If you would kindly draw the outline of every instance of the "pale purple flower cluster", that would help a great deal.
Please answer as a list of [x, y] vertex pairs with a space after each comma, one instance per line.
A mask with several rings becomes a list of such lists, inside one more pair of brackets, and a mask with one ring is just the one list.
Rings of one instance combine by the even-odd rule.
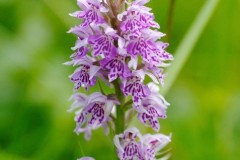
[[118, 153], [118, 157], [122, 160], [155, 160], [155, 157], [157, 153], [171, 141], [171, 137], [161, 134], [154, 134], [156, 135], [147, 134], [142, 136], [136, 128], [132, 128], [125, 130], [123, 134], [117, 135], [115, 136], [114, 141], [115, 145], [117, 148]]
[[[75, 111], [76, 133], [85, 133], [85, 139], [91, 138], [91, 131], [103, 126], [107, 134], [108, 130], [108, 125], [112, 120], [112, 116], [113, 108], [123, 106], [122, 102], [116, 98], [118, 93], [114, 93], [117, 95], [106, 95], [102, 92], [98, 92], [87, 95], [77, 92], [82, 86], [86, 91], [91, 87], [96, 85], [98, 79], [102, 80], [110, 86], [115, 82], [119, 83], [121, 91], [126, 97], [131, 96], [132, 102], [132, 106], [131, 110], [136, 110], [138, 119], [145, 125], [152, 127], [155, 131], [159, 131], [160, 127], [158, 119], [166, 118], [166, 111], [168, 104], [159, 92], [158, 85], [164, 85], [164, 68], [169, 65], [169, 61], [173, 60], [173, 56], [164, 50], [169, 45], [159, 40], [165, 35], [156, 30], [160, 28], [158, 23], [154, 21], [154, 16], [151, 12], [150, 8], [143, 6], [150, 0], [135, 0], [131, 2], [124, 0], [78, 0], [78, 5], [81, 10], [70, 15], [82, 19], [82, 23], [70, 29], [69, 33], [73, 33], [78, 36], [75, 46], [71, 48], [75, 51], [71, 56], [71, 61], [64, 63], [77, 67], [73, 74], [69, 76], [74, 85], [74, 94], [71, 98], [73, 105], [69, 111]], [[161, 135], [149, 135], [141, 136], [137, 129], [130, 129], [115, 137], [115, 144], [118, 150], [118, 155], [121, 160], [136, 159], [153, 160], [157, 151], [165, 144], [170, 141], [169, 137]], [[144, 82], [146, 76], [152, 79], [153, 83], [145, 84]]]

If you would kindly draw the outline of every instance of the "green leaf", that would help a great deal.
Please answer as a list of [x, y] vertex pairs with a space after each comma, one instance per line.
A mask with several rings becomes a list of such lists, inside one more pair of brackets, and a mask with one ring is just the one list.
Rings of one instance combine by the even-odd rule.
[[210, 19], [216, 7], [219, 2], [219, 0], [206, 0], [205, 4], [204, 5], [200, 11], [192, 25], [184, 37], [180, 44], [175, 53], [175, 59], [173, 63], [170, 68], [166, 70], [167, 76], [165, 80], [165, 85], [162, 90], [162, 95], [166, 95], [176, 79], [179, 73], [183, 67], [187, 60], [194, 47], [195, 46], [203, 31]]

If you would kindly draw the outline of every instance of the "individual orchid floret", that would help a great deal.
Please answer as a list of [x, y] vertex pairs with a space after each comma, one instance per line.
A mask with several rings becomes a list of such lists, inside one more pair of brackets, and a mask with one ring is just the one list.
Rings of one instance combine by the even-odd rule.
[[161, 68], [155, 67], [151, 67], [151, 70], [156, 77], [157, 77], [160, 82], [161, 85], [164, 86], [164, 80], [166, 76], [167, 75], [163, 73], [163, 69]]
[[88, 42], [87, 41], [89, 36], [93, 34], [91, 29], [89, 28], [91, 27], [86, 27], [76, 26], [72, 28], [71, 28], [68, 33], [73, 33], [77, 35], [78, 36], [78, 40], [76, 42], [74, 47], [72, 47], [72, 50], [76, 50], [74, 54], [72, 54], [70, 58], [74, 60], [81, 58], [87, 55], [87, 53], [89, 50], [88, 46]]
[[96, 59], [86, 56], [85, 57], [77, 59], [72, 59], [72, 61], [64, 63], [64, 64], [68, 65], [79, 66], [74, 72], [73, 74], [69, 76], [71, 81], [74, 83], [74, 90], [77, 91], [80, 87], [84, 87], [86, 91], [88, 88], [95, 85], [97, 80], [96, 76], [103, 77], [102, 73], [98, 70], [102, 69], [99, 66], [95, 65], [94, 66], [95, 60]]
[[141, 135], [138, 130], [139, 129], [134, 128], [130, 128], [130, 129], [125, 130], [123, 134], [115, 135], [114, 139], [114, 143], [117, 149], [118, 156], [120, 160], [144, 160], [144, 155], [142, 154], [141, 147]]
[[170, 136], [166, 136], [161, 134], [152, 135], [148, 134], [142, 136], [139, 131], [139, 130], [134, 127], [129, 129], [125, 130], [123, 134], [115, 135], [114, 139], [114, 143], [117, 149], [118, 156], [120, 160], [156, 160], [155, 155], [156, 157], [157, 153], [171, 141]]
[[148, 65], [150, 64], [145, 64], [145, 66], [143, 68], [144, 71], [146, 75], [147, 75], [151, 78], [153, 82], [157, 84], [162, 84], [160, 85], [164, 86], [164, 79], [165, 81], [166, 74], [164, 74], [164, 70], [163, 68], [159, 68], [154, 66]]
[[108, 9], [104, 6], [104, 2], [101, 0], [78, 0], [78, 4], [82, 11], [78, 11], [74, 13], [70, 14], [70, 15], [78, 18], [83, 19], [83, 21], [81, 25], [82, 26], [84, 27], [89, 25], [94, 22], [95, 23], [100, 23], [100, 24], [105, 22], [105, 21], [104, 17], [102, 13], [107, 13], [108, 11]]
[[78, 159], [76, 160], [96, 160], [94, 158], [90, 157], [82, 157]]
[[168, 43], [164, 43], [160, 41], [159, 40], [156, 44], [157, 52], [158, 55], [162, 61], [170, 61], [174, 60], [173, 56], [169, 53], [168, 54], [165, 50], [168, 46], [169, 44]]
[[164, 148], [170, 141], [171, 143], [171, 136], [172, 135], [168, 136], [162, 134], [150, 135], [152, 134], [147, 134], [143, 136], [142, 137], [142, 149], [144, 157], [144, 160], [156, 160], [156, 158], [155, 158], [160, 150]]
[[149, 41], [147, 41], [142, 37], [137, 37], [129, 41], [127, 46], [126, 48], [128, 53], [132, 55], [140, 55], [144, 57], [142, 58], [147, 58], [143, 56], [146, 55], [146, 56], [151, 52], [153, 52], [154, 48], [153, 42]]
[[117, 41], [118, 37], [119, 36], [115, 33], [117, 32], [109, 26], [107, 25], [103, 25], [100, 27], [104, 27], [104, 33], [101, 33], [89, 36], [88, 41], [88, 42], [93, 49], [92, 55], [94, 56], [103, 55], [110, 58], [115, 56], [117, 53], [117, 49], [115, 45], [114, 46], [114, 41]]
[[[138, 113], [138, 117], [139, 121], [141, 121], [144, 125], [148, 126], [150, 125], [155, 131], [159, 131], [160, 127], [158, 120], [158, 118], [166, 118], [166, 116], [165, 109], [159, 107], [162, 107], [157, 105], [157, 104], [154, 105], [149, 103], [143, 102], [143, 105], [145, 110], [144, 112], [140, 112]], [[149, 121], [149, 125], [148, 123]]]
[[84, 87], [87, 91], [88, 89], [88, 88], [95, 85], [97, 80], [96, 75], [97, 73], [100, 69], [100, 67], [92, 65], [81, 65], [80, 67], [76, 69], [74, 73], [70, 76], [71, 81], [74, 83], [74, 90], [78, 90], [80, 87]]
[[128, 9], [122, 13], [118, 15], [118, 19], [121, 21], [120, 26], [121, 31], [124, 33], [139, 33], [142, 29], [151, 28], [160, 28], [160, 27], [157, 22], [154, 21], [154, 17], [152, 13], [149, 12], [150, 10], [151, 9], [141, 5], [147, 1], [144, 2], [142, 1], [134, 1], [133, 3], [129, 5]]
[[142, 57], [143, 61], [144, 62], [148, 64], [155, 65], [155, 64], [159, 66], [159, 65], [163, 64], [162, 63], [159, 58], [158, 58], [156, 54], [154, 54], [154, 53], [156, 49], [154, 45], [154, 42], [147, 40], [144, 39], [144, 37], [137, 37], [136, 39], [130, 40], [126, 48], [128, 53], [133, 56], [137, 56], [138, 55]]
[[123, 79], [123, 82], [121, 86], [121, 89], [125, 96], [131, 95], [134, 103], [136, 105], [142, 104], [141, 103], [142, 98], [147, 97], [150, 93], [150, 92], [149, 88], [145, 85], [143, 84], [144, 76], [145, 75], [143, 71], [142, 70], [138, 70], [138, 71], [133, 72], [131, 76], [130, 76], [125, 79]]
[[76, 26], [72, 28], [68, 31], [68, 33], [72, 33], [75, 34], [78, 38], [76, 42], [74, 47], [70, 48], [73, 50], [76, 50], [82, 47], [83, 46], [87, 47], [88, 43], [87, 41], [89, 36], [94, 34], [91, 27], [90, 26], [84, 27], [80, 26]]
[[[160, 46], [160, 43], [157, 43], [151, 39], [153, 37], [148, 37], [141, 35], [143, 36], [133, 38], [130, 40], [129, 41], [126, 47], [128, 53], [133, 56], [137, 56], [138, 55], [142, 57], [144, 63], [145, 63], [152, 66], [161, 67], [165, 67], [168, 65], [163, 62], [167, 60], [172, 60], [171, 55], [166, 53], [162, 48], [158, 48], [159, 44]], [[166, 57], [167, 55], [168, 57], [168, 58]], [[155, 39], [154, 37], [153, 39]], [[158, 44], [158, 46], [156, 45]], [[160, 47], [162, 47], [161, 45]]]
[[160, 127], [160, 125], [158, 121], [159, 118], [164, 119], [167, 117], [166, 112], [167, 107], [169, 104], [159, 92], [159, 87], [153, 83], [149, 83], [148, 85], [150, 89], [151, 93], [151, 94], [146, 97], [142, 99], [142, 104], [137, 106], [134, 106], [134, 108], [138, 113], [138, 118], [140, 122], [147, 126], [151, 126], [155, 131], [159, 131]]
[[82, 47], [78, 48], [76, 52], [69, 57], [73, 60], [77, 60], [82, 58], [87, 55], [88, 49], [88, 48], [84, 46], [80, 46]]
[[84, 132], [85, 132], [85, 137], [86, 139], [90, 139], [91, 135], [91, 131], [100, 127], [104, 127], [105, 131], [107, 131], [107, 123], [110, 119], [109, 115], [110, 115], [111, 112], [114, 105], [119, 104], [119, 102], [115, 99], [110, 98], [98, 92], [96, 92], [92, 94], [88, 96], [87, 96], [83, 94], [79, 93], [74, 94], [70, 99], [74, 101], [72, 106], [70, 110], [69, 111], [77, 110], [76, 113], [75, 120], [77, 125], [76, 126], [75, 132], [78, 134]]
[[125, 57], [121, 55], [118, 55], [114, 58], [107, 58], [103, 59], [100, 63], [101, 63], [102, 68], [107, 69], [109, 71], [108, 78], [110, 82], [111, 82], [118, 78], [118, 77], [123, 78], [125, 78], [131, 75], [130, 70], [125, 62]]
[[70, 57], [73, 59], [81, 58], [85, 56], [86, 56], [87, 52], [91, 49], [88, 42], [89, 37], [94, 35], [96, 34], [100, 34], [102, 33], [102, 29], [101, 28], [107, 25], [102, 24], [98, 24], [92, 23], [90, 25], [85, 27], [81, 26], [76, 26], [72, 28], [67, 32], [69, 33], [73, 33], [77, 35], [78, 36], [78, 40], [76, 42], [74, 47], [72, 47], [72, 50], [76, 50], [76, 52]]

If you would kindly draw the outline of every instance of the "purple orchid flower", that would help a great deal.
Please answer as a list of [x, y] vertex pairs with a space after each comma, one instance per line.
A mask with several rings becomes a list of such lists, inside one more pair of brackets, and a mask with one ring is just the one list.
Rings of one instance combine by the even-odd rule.
[[70, 99], [74, 101], [72, 106], [69, 111], [73, 111], [77, 109], [75, 119], [77, 125], [75, 131], [78, 134], [84, 132], [85, 132], [85, 137], [87, 140], [90, 139], [91, 135], [91, 131], [100, 127], [104, 127], [106, 133], [108, 132], [107, 123], [107, 122], [111, 120], [109, 116], [112, 110], [113, 106], [119, 104], [118, 100], [108, 98], [108, 97], [98, 92], [96, 92], [92, 94], [88, 96], [87, 96], [83, 94], [79, 93], [74, 94]]
[[120, 160], [127, 160], [131, 159], [133, 160], [137, 159], [140, 160], [144, 160], [144, 155], [142, 155], [141, 147], [141, 143], [139, 143], [139, 138], [140, 140], [141, 136], [138, 130], [139, 129], [134, 128], [130, 128], [130, 129], [125, 130], [123, 134], [115, 135], [114, 139], [114, 143], [117, 149], [118, 156]]
[[138, 70], [140, 71], [135, 71], [132, 75], [123, 80], [121, 87], [122, 92], [123, 92], [125, 96], [131, 95], [134, 103], [136, 105], [142, 104], [141, 103], [142, 98], [147, 97], [150, 93], [150, 92], [149, 88], [145, 85], [143, 83], [144, 78], [144, 74], [142, 70]]
[[115, 56], [117, 53], [117, 49], [115, 45], [114, 46], [114, 41], [118, 39], [118, 35], [117, 35], [115, 30], [107, 25], [100, 26], [104, 28], [104, 33], [100, 33], [93, 35], [89, 36], [88, 41], [88, 42], [91, 46], [93, 49], [92, 55], [94, 56], [103, 55], [106, 57], [110, 58], [115, 57]]
[[146, 97], [142, 99], [142, 104], [138, 106], [134, 106], [135, 110], [138, 112], [138, 117], [139, 121], [143, 123], [144, 125], [148, 126], [150, 125], [155, 131], [159, 131], [160, 127], [160, 125], [158, 121], [159, 118], [164, 119], [167, 117], [166, 114], [166, 110], [169, 103], [167, 102], [166, 101], [160, 93], [159, 95], [159, 87], [154, 84], [155, 83], [151, 83], [147, 86], [149, 86], [151, 93], [151, 94]]
[[[156, 160], [156, 158], [155, 158], [158, 152], [162, 149], [170, 142], [171, 142], [171, 136], [172, 135], [168, 136], [162, 134], [150, 135], [152, 134], [147, 134], [143, 136], [142, 137], [142, 150], [144, 157], [145, 155], [144, 160]], [[169, 156], [167, 155], [166, 154], [166, 158], [164, 157], [161, 159], [165, 159]]]
[[159, 151], [171, 141], [170, 136], [168, 136], [161, 134], [152, 135], [148, 134], [142, 136], [137, 128], [133, 127], [126, 130], [125, 130], [123, 134], [115, 135], [114, 139], [114, 143], [117, 149], [119, 159], [122, 160], [156, 160], [155, 156]]
[[139, 33], [142, 29], [149, 28], [160, 28], [157, 22], [154, 21], [154, 17], [152, 13], [149, 12], [150, 10], [151, 9], [142, 5], [148, 1], [142, 2], [144, 1], [134, 1], [127, 10], [122, 13], [118, 15], [118, 19], [123, 23], [120, 24], [120, 28], [123, 33]]
[[80, 65], [74, 72], [70, 77], [71, 80], [74, 84], [74, 90], [77, 91], [80, 87], [84, 87], [87, 91], [88, 89], [88, 88], [95, 85], [97, 80], [96, 76], [102, 76], [100, 71], [99, 73], [100, 67], [93, 64], [95, 61], [93, 58], [89, 57], [85, 57], [83, 58], [77, 59], [73, 59], [72, 61], [64, 63], [67, 65], [72, 65], [77, 66], [75, 65]]
[[104, 5], [102, 2], [102, 0], [78, 0], [78, 4], [82, 11], [78, 11], [74, 13], [70, 14], [71, 16], [76, 17], [82, 19], [83, 19], [83, 21], [81, 25], [83, 27], [90, 25], [92, 22], [99, 23], [104, 23], [105, 21], [103, 16], [102, 13], [104, 13], [108, 12], [108, 10]]
[[100, 63], [101, 63], [102, 68], [109, 70], [108, 78], [110, 82], [111, 82], [118, 78], [118, 77], [125, 78], [129, 76], [130, 76], [131, 73], [130, 70], [125, 62], [125, 57], [121, 55], [118, 55], [114, 58], [107, 58], [103, 59]]

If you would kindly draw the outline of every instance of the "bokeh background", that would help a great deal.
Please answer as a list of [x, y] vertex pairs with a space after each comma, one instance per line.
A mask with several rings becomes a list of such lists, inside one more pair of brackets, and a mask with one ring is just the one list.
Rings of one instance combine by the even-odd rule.
[[[72, 93], [73, 84], [68, 80], [68, 76], [73, 71], [73, 67], [67, 67], [61, 64], [68, 60], [71, 53], [70, 47], [74, 45], [75, 35], [66, 34], [69, 27], [79, 23], [79, 20], [69, 17], [68, 13], [73, 12], [78, 9], [74, 0], [0, 0], [0, 160], [72, 160], [83, 155], [90, 155], [99, 160], [113, 160], [115, 154], [111, 139], [104, 136], [102, 129], [94, 131], [92, 139], [88, 142], [84, 140], [83, 135], [77, 136], [73, 131], [75, 125], [73, 120], [74, 114], [66, 112], [71, 103], [67, 100]], [[171, 148], [172, 160], [238, 160], [240, 156], [240, 71], [239, 63], [240, 57], [240, 32], [239, 28], [240, 0], [221, 0], [189, 58], [174, 84], [166, 96], [171, 105], [168, 111], [168, 119], [160, 121], [161, 125], [161, 132], [167, 134], [172, 133], [172, 143], [168, 146]], [[169, 51], [173, 54], [179, 44], [206, 0], [176, 0]], [[156, 16], [156, 21], [160, 23], [162, 32], [166, 32], [166, 26], [169, 0], [152, 0], [149, 4]], [[143, 127], [142, 131], [152, 131]]]

